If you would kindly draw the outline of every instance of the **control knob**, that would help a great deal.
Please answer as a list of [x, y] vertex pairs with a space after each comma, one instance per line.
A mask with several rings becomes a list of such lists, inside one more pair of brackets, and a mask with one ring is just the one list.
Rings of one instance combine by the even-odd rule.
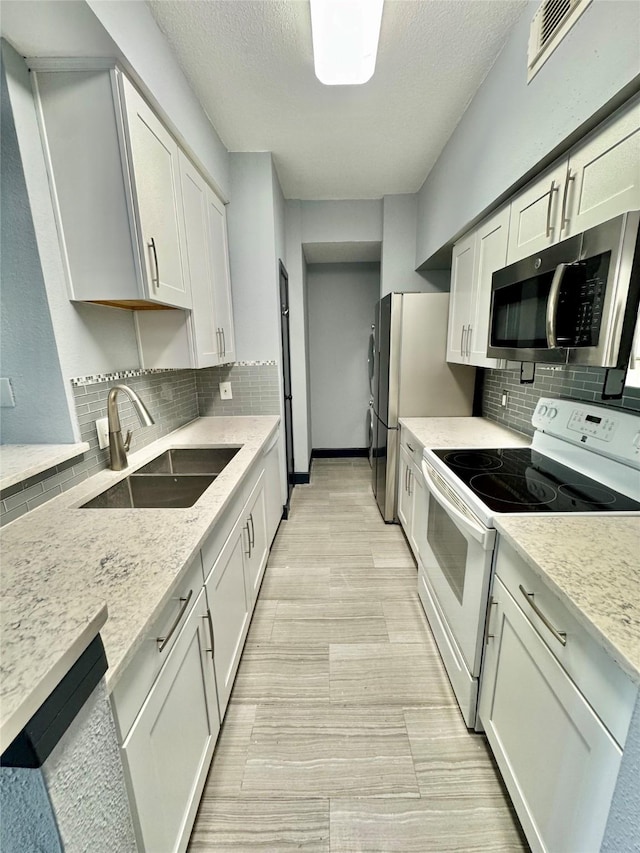
[[538, 411], [540, 416], [544, 416], [546, 414], [548, 406], [547, 408], [547, 406], [543, 404], [542, 406], [541, 404]]
[[549, 419], [553, 419], [557, 416], [558, 412], [557, 408], [553, 407], [551, 407], [548, 412], [548, 415]]

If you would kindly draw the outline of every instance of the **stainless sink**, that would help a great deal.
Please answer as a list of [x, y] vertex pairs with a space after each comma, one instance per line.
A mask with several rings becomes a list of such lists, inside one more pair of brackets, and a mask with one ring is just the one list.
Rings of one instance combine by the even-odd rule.
[[80, 508], [182, 508], [192, 506], [215, 479], [216, 474], [188, 474], [184, 475], [162, 474], [142, 474], [136, 473], [131, 475], [84, 504]]
[[163, 453], [136, 471], [137, 474], [219, 474], [240, 450], [241, 446], [227, 446], [225, 447], [186, 448], [173, 448]]

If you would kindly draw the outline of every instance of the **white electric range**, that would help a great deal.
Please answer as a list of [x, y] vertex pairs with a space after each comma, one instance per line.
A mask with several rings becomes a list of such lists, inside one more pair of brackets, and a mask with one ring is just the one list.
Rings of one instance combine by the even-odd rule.
[[422, 538], [418, 581], [420, 597], [467, 726], [480, 729], [476, 712], [486, 616], [496, 533], [493, 523], [496, 515], [530, 513], [561, 515], [566, 513], [640, 515], [640, 413], [571, 400], [540, 398], [533, 416], [534, 436], [530, 447], [444, 450], [425, 449], [421, 466], [427, 494], [426, 533]]

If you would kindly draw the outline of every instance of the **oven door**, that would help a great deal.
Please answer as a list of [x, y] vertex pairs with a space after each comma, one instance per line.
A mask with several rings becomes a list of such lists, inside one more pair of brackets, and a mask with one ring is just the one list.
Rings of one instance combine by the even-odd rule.
[[427, 496], [426, 531], [422, 532], [420, 554], [421, 562], [432, 594], [436, 601], [444, 623], [460, 654], [470, 677], [476, 679], [479, 675], [495, 534], [495, 530], [486, 528], [464, 504], [442, 477], [427, 460], [422, 459], [422, 469]]

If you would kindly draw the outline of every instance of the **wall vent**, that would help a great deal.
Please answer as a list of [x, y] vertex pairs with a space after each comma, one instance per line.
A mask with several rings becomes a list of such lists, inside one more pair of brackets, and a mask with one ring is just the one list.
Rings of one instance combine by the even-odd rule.
[[569, 30], [589, 5], [592, 0], [543, 0], [535, 14], [531, 24], [528, 53], [528, 82], [532, 79], [544, 63], [558, 46]]

